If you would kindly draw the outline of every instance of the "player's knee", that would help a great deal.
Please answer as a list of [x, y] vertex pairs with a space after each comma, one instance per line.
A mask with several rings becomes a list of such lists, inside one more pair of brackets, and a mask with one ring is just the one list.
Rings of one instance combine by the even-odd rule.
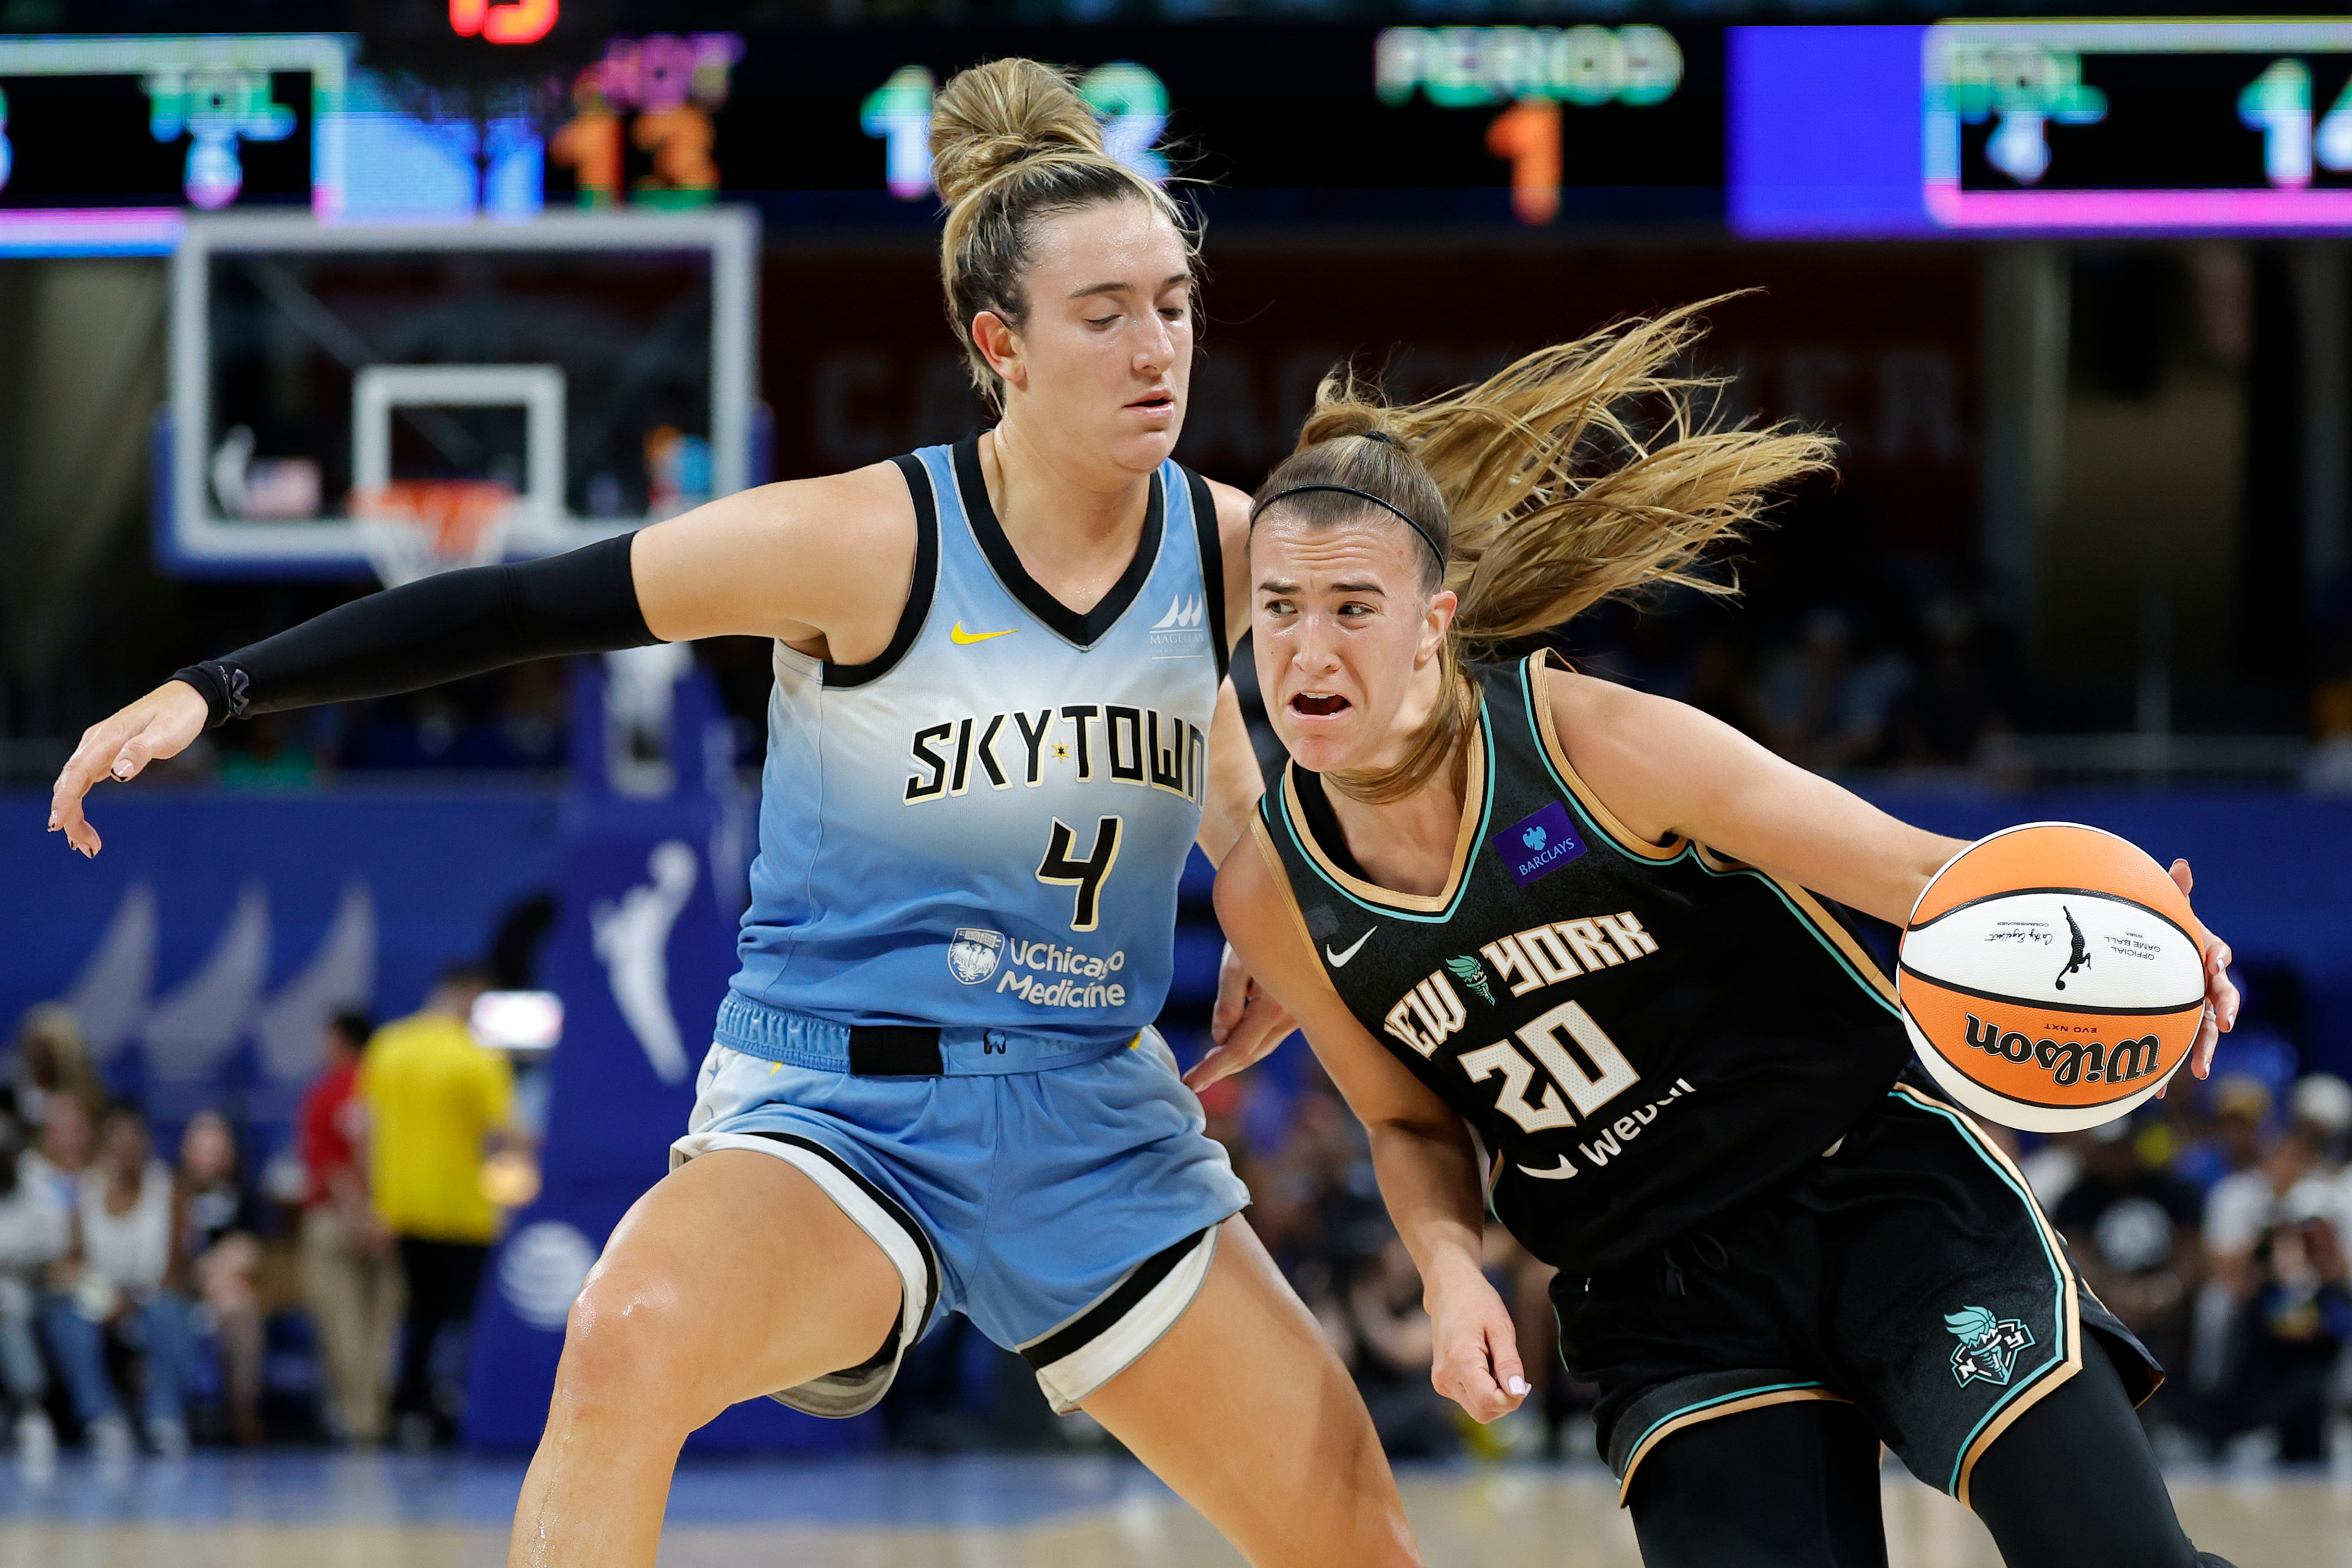
[[690, 1429], [716, 1412], [701, 1410], [696, 1364], [709, 1339], [688, 1320], [693, 1316], [673, 1286], [622, 1269], [592, 1275], [571, 1307], [558, 1379], [557, 1401], [583, 1415], [600, 1411], [620, 1411], [629, 1421]]

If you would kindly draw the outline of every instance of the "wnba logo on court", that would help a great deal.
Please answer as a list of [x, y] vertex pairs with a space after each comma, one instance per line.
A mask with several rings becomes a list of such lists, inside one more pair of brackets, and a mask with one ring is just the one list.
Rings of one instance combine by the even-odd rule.
[[966, 985], [978, 985], [994, 975], [1001, 961], [1006, 939], [1003, 934], [991, 929], [961, 927], [954, 932], [948, 954], [950, 970], [958, 981]]

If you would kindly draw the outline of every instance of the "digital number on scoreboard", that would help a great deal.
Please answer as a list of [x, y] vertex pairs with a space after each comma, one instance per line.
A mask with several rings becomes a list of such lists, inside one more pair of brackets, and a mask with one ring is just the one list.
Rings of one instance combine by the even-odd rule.
[[[1155, 180], [1181, 173], [1220, 221], [1521, 224], [1710, 224], [1719, 221], [1724, 163], [1721, 29], [1643, 25], [1405, 26], [1205, 21], [1181, 26], [1005, 27], [980, 36], [957, 30], [844, 29], [779, 41], [755, 35], [718, 129], [728, 147], [727, 192], [881, 192], [925, 222], [935, 206], [928, 139], [937, 93], [955, 71], [983, 58], [1014, 54], [1073, 64], [1075, 87], [1103, 124], [1108, 151]], [[779, 225], [852, 211], [871, 222], [872, 207], [797, 199], [774, 210]]]
[[1925, 204], [1932, 221], [1949, 227], [2016, 229], [2320, 228], [2352, 224], [2352, 22], [2173, 22], [1945, 23], [1927, 28], [1924, 46]]
[[341, 191], [341, 141], [336, 122], [354, 39], [331, 35], [0, 37], [0, 249], [167, 247], [176, 235], [182, 206], [305, 205], [331, 214]]

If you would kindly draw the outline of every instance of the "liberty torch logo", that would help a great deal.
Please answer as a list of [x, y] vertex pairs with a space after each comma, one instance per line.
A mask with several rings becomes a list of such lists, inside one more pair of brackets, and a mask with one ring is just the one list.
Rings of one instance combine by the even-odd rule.
[[1445, 968], [1486, 1003], [1492, 1006], [1495, 1000], [1488, 979], [1478, 959], [1468, 956], [1459, 956], [1445, 959]]
[[1979, 1306], [1968, 1305], [1944, 1318], [1947, 1328], [1959, 1342], [1952, 1354], [1951, 1364], [1957, 1382], [1963, 1387], [1979, 1379], [2001, 1386], [2011, 1382], [2019, 1353], [2036, 1344], [2035, 1336], [2020, 1319], [1997, 1319], [1991, 1311]]

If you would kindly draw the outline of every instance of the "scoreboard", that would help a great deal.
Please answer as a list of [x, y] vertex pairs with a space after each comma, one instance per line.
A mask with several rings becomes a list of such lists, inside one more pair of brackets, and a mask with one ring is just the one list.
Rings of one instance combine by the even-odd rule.
[[2352, 26], [2342, 22], [1948, 24], [1929, 29], [1925, 50], [1924, 200], [1933, 219], [1949, 227], [2335, 227], [2352, 221]]
[[[189, 210], [292, 207], [330, 224], [525, 218], [553, 208], [688, 210], [723, 201], [758, 208], [772, 229], [917, 230], [937, 222], [927, 142], [939, 84], [972, 62], [1015, 54], [1069, 63], [1115, 153], [1154, 179], [1184, 181], [1216, 224], [1733, 232], [1755, 237], [2352, 232], [2352, 21], [1951, 21], [1919, 26], [1730, 26], [1689, 22], [1394, 26], [1301, 22], [803, 27], [692, 34], [663, 30], [668, 8], [616, 0], [602, 16], [653, 23], [647, 30], [593, 34], [584, 9], [466, 0], [449, 12], [476, 25], [421, 50], [413, 37], [313, 34], [0, 37], [0, 254], [172, 250]], [[490, 34], [536, 18], [550, 25], [504, 53]]]
[[958, 68], [1008, 54], [1073, 63], [1114, 149], [1129, 148], [1147, 172], [1192, 176], [1213, 219], [1292, 223], [1718, 223], [1724, 173], [1720, 28], [1644, 26], [1377, 27], [1370, 26], [1211, 22], [1179, 26], [875, 29], [748, 36], [736, 91], [716, 119], [723, 190], [788, 193], [766, 204], [772, 221], [930, 222], [927, 141], [931, 95]]
[[328, 35], [0, 37], [0, 249], [59, 251], [169, 248], [184, 208], [215, 209], [234, 204], [308, 206], [324, 217], [339, 212], [342, 188], [341, 113], [352, 39]]
[[1727, 47], [1728, 221], [1736, 231], [1759, 237], [1842, 235], [2352, 233], [2352, 21], [1951, 21], [1923, 27], [1735, 27]]
[[[1208, 22], [1178, 26], [864, 27], [691, 34], [614, 33], [551, 69], [544, 44], [502, 84], [476, 58], [463, 91], [436, 93], [430, 68], [393, 69], [361, 35], [0, 37], [0, 251], [169, 250], [187, 209], [305, 205], [325, 222], [519, 217], [551, 208], [687, 207], [739, 201], [782, 226], [915, 227], [936, 221], [926, 141], [937, 86], [966, 65], [1013, 53], [1074, 64], [1113, 150], [1155, 178], [1187, 177], [1216, 217], [1248, 223], [1717, 224], [1724, 165], [1720, 28], [1622, 25], [1399, 27]], [[376, 51], [413, 64], [414, 49]]]

